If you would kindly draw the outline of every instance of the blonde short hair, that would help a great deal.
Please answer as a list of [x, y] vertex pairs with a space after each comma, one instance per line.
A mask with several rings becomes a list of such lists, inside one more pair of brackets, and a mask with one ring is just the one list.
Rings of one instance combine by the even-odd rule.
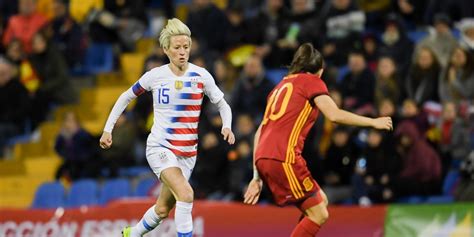
[[167, 49], [170, 47], [170, 40], [171, 36], [184, 35], [185, 35], [189, 37], [190, 45], [191, 43], [191, 32], [190, 30], [183, 22], [176, 18], [175, 18], [168, 20], [168, 22], [161, 32], [159, 38], [159, 42], [162, 48]]

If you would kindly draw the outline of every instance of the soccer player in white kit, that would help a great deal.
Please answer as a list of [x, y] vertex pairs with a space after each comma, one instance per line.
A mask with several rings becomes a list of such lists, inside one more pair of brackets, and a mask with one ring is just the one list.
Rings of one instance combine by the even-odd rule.
[[151, 168], [162, 182], [162, 188], [155, 205], [148, 209], [139, 223], [132, 227], [127, 227], [122, 230], [123, 237], [136, 237], [141, 236], [157, 227], [168, 215], [171, 209], [176, 205], [175, 214], [175, 221], [178, 237], [191, 237], [193, 228], [192, 216], [193, 196], [193, 190], [188, 181], [196, 161], [198, 138], [197, 130], [203, 95], [207, 95], [212, 103], [217, 105], [223, 122], [222, 131], [223, 138], [231, 145], [236, 141], [231, 129], [232, 115], [230, 107], [223, 98], [223, 93], [216, 85], [213, 78], [207, 70], [188, 62], [191, 45], [191, 33], [188, 27], [178, 19], [170, 19], [160, 34], [159, 41], [171, 63], [153, 69], [147, 72], [129, 89], [120, 96], [114, 106], [107, 120], [102, 137], [100, 139], [100, 145], [104, 150], [112, 146], [112, 130], [115, 123], [130, 101], [146, 91], [153, 91], [154, 123], [150, 134], [147, 140], [146, 157]]

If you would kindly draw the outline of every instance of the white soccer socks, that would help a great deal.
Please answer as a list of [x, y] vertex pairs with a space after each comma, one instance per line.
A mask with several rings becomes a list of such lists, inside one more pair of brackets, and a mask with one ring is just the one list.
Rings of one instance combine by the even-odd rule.
[[178, 201], [176, 202], [175, 217], [175, 221], [177, 232], [177, 236], [180, 237], [192, 237], [193, 224], [192, 217], [192, 211], [193, 203], [190, 203]]
[[157, 205], [154, 205], [148, 209], [142, 218], [139, 223], [138, 223], [133, 227], [132, 228], [131, 233], [131, 237], [140, 237], [146, 233], [150, 232], [152, 230], [158, 226], [162, 221], [155, 211], [155, 206]]

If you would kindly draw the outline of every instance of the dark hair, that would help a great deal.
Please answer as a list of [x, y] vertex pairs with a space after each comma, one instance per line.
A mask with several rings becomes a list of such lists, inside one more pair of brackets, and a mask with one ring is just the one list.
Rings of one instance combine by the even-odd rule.
[[289, 74], [300, 73], [304, 72], [315, 73], [323, 68], [324, 61], [322, 56], [320, 52], [314, 48], [311, 43], [305, 43], [300, 46], [295, 53], [289, 69]]

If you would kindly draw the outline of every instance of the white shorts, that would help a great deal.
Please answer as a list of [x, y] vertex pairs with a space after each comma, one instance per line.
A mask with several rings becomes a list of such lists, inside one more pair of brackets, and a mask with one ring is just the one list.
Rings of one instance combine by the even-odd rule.
[[146, 152], [146, 157], [150, 167], [160, 180], [160, 176], [162, 171], [168, 168], [172, 167], [176, 167], [180, 168], [184, 176], [188, 181], [190, 177], [195, 165], [196, 161], [196, 157], [186, 157], [176, 156], [173, 152], [168, 149], [164, 147], [148, 147], [147, 145]]

